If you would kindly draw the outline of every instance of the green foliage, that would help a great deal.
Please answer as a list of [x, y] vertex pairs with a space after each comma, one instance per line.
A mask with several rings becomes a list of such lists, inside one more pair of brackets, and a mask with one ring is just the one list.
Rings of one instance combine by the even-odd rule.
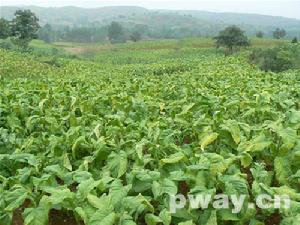
[[108, 28], [108, 37], [112, 44], [113, 43], [122, 43], [126, 42], [126, 40], [122, 25], [116, 22], [112, 22]]
[[273, 32], [273, 37], [276, 39], [280, 39], [285, 37], [286, 35], [286, 31], [283, 29], [278, 28], [274, 31]]
[[299, 42], [298, 41], [297, 37], [295, 37], [293, 38], [291, 43], [295, 44]]
[[281, 72], [289, 69], [293, 69], [300, 68], [300, 63], [299, 65], [300, 57], [300, 49], [299, 45], [293, 45], [291, 44], [287, 45], [279, 46], [275, 47], [266, 49], [254, 49], [250, 55], [250, 61], [255, 64], [262, 70], [266, 71]]
[[134, 41], [132, 42], [136, 42], [140, 40], [141, 40], [142, 36], [140, 35], [142, 34], [137, 31], [134, 31], [130, 36], [130, 40]]
[[9, 21], [5, 20], [4, 18], [0, 18], [0, 39], [5, 39], [9, 37], [11, 33], [11, 29], [10, 26]]
[[264, 33], [262, 31], [258, 31], [256, 34], [256, 37], [259, 38], [263, 38], [264, 37]]
[[7, 40], [0, 40], [0, 49], [3, 49], [17, 51], [26, 52], [38, 57], [50, 57], [44, 60], [50, 64], [57, 65], [59, 64], [55, 62], [58, 61], [58, 57], [67, 58], [76, 58], [76, 56], [68, 54], [62, 49], [54, 47], [51, 45], [39, 40], [33, 40], [29, 45], [25, 51], [24, 51], [13, 44], [13, 42], [9, 39], [5, 39]]
[[75, 27], [71, 28], [67, 27], [68, 28], [61, 31], [52, 31], [55, 33], [55, 37], [52, 38], [55, 40], [61, 40], [75, 42], [82, 43], [105, 42], [107, 38], [107, 27], [96, 27], [92, 26], [94, 27]]
[[0, 48], [8, 50], [11, 49], [11, 50], [15, 48], [15, 47], [12, 42], [8, 39], [4, 40], [0, 40]]
[[[245, 194], [250, 203], [260, 194], [266, 193], [277, 194], [288, 193], [292, 199], [292, 209], [279, 211], [283, 224], [297, 223], [299, 211], [300, 122], [299, 99], [299, 72], [293, 70], [283, 73], [262, 72], [250, 65], [242, 56], [224, 57], [215, 54], [214, 50], [184, 49], [142, 51], [145, 44], [131, 43], [121, 47], [112, 55], [105, 54], [95, 62], [85, 60], [57, 59], [52, 63], [52, 58], [35, 56], [31, 54], [0, 50], [0, 225], [11, 225], [13, 213], [25, 207], [23, 214], [24, 224], [32, 225], [47, 224], [49, 213], [54, 209], [60, 212], [68, 211], [74, 214], [77, 219], [87, 225], [180, 224], [184, 225], [203, 224], [237, 224], [259, 224], [270, 219], [270, 211], [264, 209], [249, 211], [245, 209], [238, 214], [211, 209], [203, 210], [182, 209], [175, 214], [169, 213], [169, 194], [180, 193], [184, 194], [211, 193]], [[162, 46], [160, 43], [149, 43], [149, 47]], [[135, 56], [130, 62], [128, 56]]]
[[227, 27], [225, 30], [221, 31], [220, 32], [214, 39], [216, 39], [216, 43], [217, 47], [218, 48], [223, 46], [227, 48], [228, 52], [227, 50], [226, 54], [232, 54], [235, 48], [241, 48], [239, 47], [249, 46], [250, 44], [247, 37], [241, 29], [235, 26], [229, 26], [231, 27]]
[[29, 10], [19, 10], [15, 12], [15, 16], [11, 23], [11, 26], [13, 41], [16, 45], [23, 49], [27, 49], [30, 42], [38, 37], [37, 33], [40, 27], [38, 21], [39, 21], [35, 14], [33, 13]]

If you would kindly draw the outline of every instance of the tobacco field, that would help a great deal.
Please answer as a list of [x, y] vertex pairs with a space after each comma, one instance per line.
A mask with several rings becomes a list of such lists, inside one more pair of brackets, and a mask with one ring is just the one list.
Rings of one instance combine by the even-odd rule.
[[[73, 59], [58, 59], [53, 63], [51, 58], [39, 57], [0, 49], [0, 225], [9, 225], [19, 219], [26, 225], [40, 225], [55, 224], [50, 217], [54, 214], [72, 218], [72, 224], [99, 225], [213, 225], [300, 225], [300, 70], [291, 70], [281, 73], [263, 72], [249, 64], [243, 54], [225, 57], [208, 50], [155, 50], [150, 54], [142, 50], [133, 57], [126, 53], [112, 53], [113, 57], [103, 56], [97, 61]], [[184, 208], [173, 214], [169, 213], [169, 195], [184, 194], [245, 194], [247, 203], [253, 202], [256, 196], [266, 193], [270, 195], [287, 194], [291, 197], [291, 209], [261, 209], [244, 207], [240, 213], [234, 214], [229, 210], [215, 210], [211, 206], [208, 210]]]

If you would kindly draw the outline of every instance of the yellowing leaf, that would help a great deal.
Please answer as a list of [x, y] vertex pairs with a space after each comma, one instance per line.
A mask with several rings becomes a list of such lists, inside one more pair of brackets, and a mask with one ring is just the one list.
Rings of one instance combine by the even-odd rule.
[[217, 133], [208, 133], [210, 134], [205, 134], [200, 141], [201, 150], [204, 150], [206, 146], [207, 146], [212, 143], [218, 138], [219, 134]]
[[161, 162], [164, 164], [172, 164], [177, 163], [184, 159], [185, 155], [183, 153], [179, 152], [177, 153], [176, 153], [172, 155], [171, 154], [168, 158], [162, 159], [161, 158]]

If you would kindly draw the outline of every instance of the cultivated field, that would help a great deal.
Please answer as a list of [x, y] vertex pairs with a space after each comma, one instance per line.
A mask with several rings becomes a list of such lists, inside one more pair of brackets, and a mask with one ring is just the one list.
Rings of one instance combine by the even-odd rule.
[[[52, 225], [68, 224], [105, 225], [199, 225], [295, 225], [300, 223], [300, 194], [299, 190], [300, 146], [300, 70], [295, 70], [279, 73], [263, 72], [248, 63], [245, 51], [227, 58], [214, 49], [212, 41], [203, 39], [177, 41], [168, 40], [116, 45], [78, 45], [70, 43], [58, 43], [49, 46], [37, 41], [32, 44], [50, 51], [54, 46], [65, 53], [75, 54], [77, 58], [39, 56], [0, 49], [0, 225], [43, 225], [48, 223]], [[291, 209], [265, 209], [251, 208], [246, 204], [239, 213], [235, 214], [228, 209], [216, 210], [211, 206], [206, 210], [186, 208], [179, 209], [173, 215], [169, 211], [169, 196], [179, 194], [185, 196], [192, 194], [212, 194], [245, 195], [247, 203], [253, 203], [256, 197], [262, 194], [276, 195], [289, 194], [291, 201]], [[277, 41], [253, 39], [254, 46], [273, 46], [281, 43]]]

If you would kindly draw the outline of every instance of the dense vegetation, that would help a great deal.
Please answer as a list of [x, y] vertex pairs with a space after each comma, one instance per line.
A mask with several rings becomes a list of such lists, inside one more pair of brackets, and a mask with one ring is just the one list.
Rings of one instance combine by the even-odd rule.
[[291, 69], [295, 69], [300, 68], [300, 47], [297, 43], [293, 43], [289, 45], [286, 45], [278, 46], [274, 47], [265, 49], [254, 49], [250, 55], [250, 61], [255, 64], [262, 70], [267, 71], [280, 72]]
[[[299, 167], [300, 143], [300, 71], [294, 70], [280, 73], [264, 72], [249, 64], [244, 54], [227, 57], [216, 53], [214, 49], [196, 49], [193, 40], [183, 42], [154, 42], [119, 45], [110, 50], [100, 51], [93, 57], [93, 61], [72, 59], [56, 59], [56, 64], [51, 64], [48, 57], [37, 57], [28, 53], [21, 53], [0, 49], [0, 225], [10, 225], [12, 220], [29, 225], [59, 224], [54, 218], [63, 218], [71, 225], [75, 224], [98, 225], [173, 224], [188, 225], [197, 224], [212, 225], [243, 224], [260, 225], [278, 224], [285, 225], [298, 225], [300, 221]], [[175, 214], [169, 214], [168, 203], [169, 194], [189, 194], [206, 193], [245, 194], [248, 202], [253, 202], [255, 197], [261, 193], [276, 194], [289, 193], [293, 206], [288, 210], [244, 208], [240, 214], [232, 214], [226, 210], [192, 210], [184, 207]]]
[[[124, 35], [128, 40], [135, 33], [139, 33], [143, 39], [156, 39], [194, 37], [212, 37], [217, 35], [219, 31], [229, 26], [234, 24], [245, 30], [247, 35], [251, 36], [255, 36], [259, 31], [263, 31], [265, 37], [273, 37], [273, 32], [278, 30], [280, 35], [275, 37], [282, 38], [281, 31], [285, 30], [286, 38], [291, 39], [295, 37], [300, 38], [300, 24], [299, 20], [279, 17], [274, 17], [258, 15], [226, 13], [213, 13], [198, 11], [186, 11], [150, 10], [138, 7], [107, 7], [95, 9], [85, 9], [73, 7], [54, 8], [26, 7], [35, 13], [39, 18], [43, 27], [40, 31], [40, 38], [46, 41], [56, 42], [59, 41], [84, 42], [103, 42], [107, 41], [108, 31], [108, 26], [115, 21], [122, 25], [124, 31]], [[0, 7], [1, 17], [11, 20], [16, 10], [25, 8], [19, 7]]]

